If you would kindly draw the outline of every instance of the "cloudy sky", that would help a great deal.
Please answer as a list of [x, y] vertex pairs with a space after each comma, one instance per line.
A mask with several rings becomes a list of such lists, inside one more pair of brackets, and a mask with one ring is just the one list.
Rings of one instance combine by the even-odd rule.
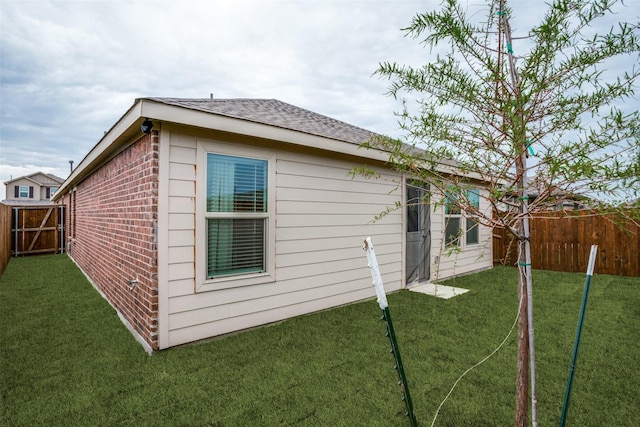
[[[429, 60], [429, 51], [401, 31], [416, 13], [438, 8], [441, 0], [181, 0], [84, 0], [68, 1], [0, 0], [0, 182], [41, 170], [65, 178], [69, 172], [69, 159], [77, 164], [132, 104], [137, 97], [209, 97], [211, 93], [217, 98], [274, 98], [384, 134], [401, 136], [393, 112], [401, 107], [385, 94], [387, 82], [371, 76], [381, 61], [395, 61], [402, 64], [419, 65]], [[526, 31], [543, 13], [542, 1], [510, 1], [514, 10], [513, 29]], [[640, 16], [640, 1], [628, 0], [627, 14]], [[469, 0], [469, 8], [481, 11], [482, 0]], [[4, 199], [4, 185], [0, 185], [0, 199]]]

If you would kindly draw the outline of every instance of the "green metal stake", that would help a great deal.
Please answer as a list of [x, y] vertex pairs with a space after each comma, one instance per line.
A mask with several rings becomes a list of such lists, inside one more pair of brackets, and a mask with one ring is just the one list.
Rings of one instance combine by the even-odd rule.
[[565, 392], [563, 406], [560, 421], [560, 427], [564, 427], [568, 411], [573, 379], [576, 365], [582, 330], [591, 280], [593, 273], [597, 250], [597, 245], [592, 245], [590, 255], [585, 284], [579, 317], [575, 340], [572, 352], [571, 360], [568, 379]]
[[390, 312], [388, 307], [385, 307], [382, 311], [383, 315], [382, 319], [385, 321], [387, 328], [387, 335], [391, 344], [391, 353], [393, 354], [395, 361], [395, 368], [398, 374], [399, 384], [401, 389], [402, 397], [405, 403], [406, 411], [405, 415], [409, 417], [411, 427], [418, 425], [414, 413], [412, 401], [409, 390], [406, 377], [403, 366], [397, 341], [394, 330]]
[[364, 242], [364, 248], [366, 252], [373, 280], [373, 284], [376, 291], [377, 301], [382, 311], [382, 320], [386, 321], [387, 335], [391, 344], [391, 351], [395, 360], [395, 368], [397, 371], [403, 399], [405, 403], [406, 411], [405, 415], [409, 417], [410, 425], [413, 427], [417, 426], [417, 423], [406, 377], [404, 370], [396, 337], [384, 289], [383, 284], [373, 246], [370, 237], [367, 237]]

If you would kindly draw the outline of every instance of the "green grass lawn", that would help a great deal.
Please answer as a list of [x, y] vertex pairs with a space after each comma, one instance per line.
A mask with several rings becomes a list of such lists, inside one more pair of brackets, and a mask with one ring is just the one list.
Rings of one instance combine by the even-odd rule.
[[[65, 255], [12, 259], [0, 281], [0, 425], [84, 425], [128, 425], [235, 426], [278, 425], [385, 426], [408, 425], [380, 312], [374, 299], [199, 344], [171, 349], [148, 356], [121, 323], [116, 314]], [[389, 303], [419, 424], [430, 426], [438, 406], [460, 374], [493, 351], [509, 332], [517, 311], [516, 269], [502, 267], [445, 283], [472, 290], [448, 301], [406, 291], [389, 295]], [[640, 374], [640, 279], [597, 275], [593, 277], [567, 426], [636, 426], [640, 417]], [[584, 283], [584, 275], [534, 271], [534, 307], [537, 358], [539, 426], [558, 425]], [[515, 330], [503, 348], [461, 381], [441, 409], [436, 426], [493, 426], [514, 424], [516, 337]]]

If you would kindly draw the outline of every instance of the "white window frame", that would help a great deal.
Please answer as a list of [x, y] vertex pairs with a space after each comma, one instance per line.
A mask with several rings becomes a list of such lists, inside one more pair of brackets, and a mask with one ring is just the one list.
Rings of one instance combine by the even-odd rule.
[[[275, 171], [276, 157], [274, 152], [255, 147], [233, 145], [217, 141], [197, 140], [196, 191], [196, 292], [204, 292], [230, 288], [270, 283], [276, 282], [275, 264], [275, 231], [276, 175]], [[207, 218], [212, 216], [206, 210], [207, 188], [207, 157], [208, 153], [263, 160], [267, 161], [267, 205], [265, 239], [265, 272], [231, 275], [212, 278], [207, 278], [208, 261], [207, 256]]]
[[[481, 239], [481, 228], [478, 219], [472, 216], [468, 218], [464, 215], [462, 211], [459, 213], [447, 213], [447, 203], [445, 199], [445, 203], [443, 211], [444, 215], [443, 232], [444, 246], [448, 248], [456, 247], [461, 248], [472, 247], [480, 245]], [[446, 226], [450, 219], [459, 219], [459, 233], [457, 239], [457, 244], [451, 244], [447, 239]], [[467, 219], [470, 219], [476, 222], [476, 228], [478, 237], [477, 242], [472, 243], [468, 243]], [[472, 188], [458, 189], [458, 190], [467, 192], [466, 198], [472, 190], [478, 194], [478, 210], [480, 207], [480, 197], [481, 189], [477, 187]], [[451, 190], [447, 190], [448, 193]]]
[[[19, 193], [18, 191], [19, 198], [29, 198], [29, 186], [20, 185], [19, 188]], [[24, 191], [26, 194], [27, 195], [23, 195], [23, 189], [27, 189]]]

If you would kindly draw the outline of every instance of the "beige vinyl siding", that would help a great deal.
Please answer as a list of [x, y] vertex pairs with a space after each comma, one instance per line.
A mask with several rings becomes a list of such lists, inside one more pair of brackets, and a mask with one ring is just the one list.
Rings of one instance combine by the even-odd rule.
[[[384, 175], [378, 180], [351, 179], [348, 173], [355, 164], [353, 163], [300, 157], [296, 158], [281, 158], [278, 162], [278, 176], [277, 257], [279, 281], [285, 276], [294, 275], [289, 270], [309, 269], [314, 274], [328, 271], [347, 271], [357, 266], [366, 266], [366, 258], [361, 248], [363, 238], [372, 234], [387, 289], [399, 289], [401, 285], [402, 253], [402, 217], [399, 211], [374, 224], [370, 224], [375, 216], [400, 199], [392, 175]], [[360, 283], [366, 288], [370, 287], [370, 279]], [[386, 254], [392, 255], [384, 265]]]
[[[383, 173], [383, 179], [352, 178], [348, 174], [352, 167], [362, 164], [340, 159], [286, 151], [273, 146], [266, 148], [275, 154], [275, 183], [270, 183], [268, 191], [276, 191], [275, 218], [275, 282], [198, 292], [196, 280], [198, 234], [205, 231], [196, 230], [197, 190], [196, 176], [198, 146], [203, 140], [202, 136], [171, 133], [170, 142], [168, 212], [167, 282], [168, 298], [167, 317], [168, 321], [167, 336], [162, 342], [167, 347], [243, 329], [368, 298], [375, 296], [365, 254], [362, 248], [362, 238], [372, 236], [387, 291], [399, 290], [402, 285], [403, 243], [401, 211], [395, 212], [375, 224], [371, 224], [372, 218], [401, 198], [392, 175]], [[233, 150], [233, 144], [222, 141], [225, 151]], [[238, 145], [244, 154], [251, 145]], [[205, 144], [216, 144], [215, 139], [206, 139]]]
[[[460, 251], [450, 251], [443, 244], [445, 222], [446, 218], [443, 204], [435, 204], [439, 206], [432, 213], [432, 219], [431, 224], [432, 228], [431, 265], [431, 280], [435, 281], [492, 267], [492, 230], [485, 226], [479, 225], [479, 237], [478, 244], [470, 245], [466, 245], [460, 248]], [[491, 207], [486, 199], [481, 196], [487, 191], [481, 188], [480, 207], [481, 211], [490, 212]], [[437, 258], [440, 262], [435, 262]]]
[[[168, 268], [167, 277], [169, 302], [172, 297], [193, 293], [195, 288], [195, 224], [196, 152], [194, 140], [171, 132], [169, 138], [170, 145], [169, 149], [168, 218]], [[185, 204], [190, 209], [186, 211], [180, 204]], [[168, 315], [165, 321], [169, 320]]]
[[[182, 329], [172, 329], [169, 333], [169, 341], [174, 345], [198, 340], [204, 337], [211, 337], [224, 334], [233, 331], [239, 331], [254, 326], [263, 325], [276, 321], [337, 306], [344, 304], [345, 299], [344, 295], [340, 294], [321, 299], [316, 299], [297, 304], [280, 307], [274, 310], [265, 310], [257, 311], [243, 316], [227, 317], [218, 321], [212, 321], [207, 323], [191, 324], [193, 325]], [[355, 293], [349, 296], [357, 300], [361, 300], [370, 297], [371, 293], [367, 291], [359, 291], [359, 293]], [[221, 310], [226, 310], [226, 307], [220, 307]]]
[[31, 178], [43, 186], [54, 187], [59, 187], [62, 183], [58, 181], [51, 178], [45, 174], [38, 174]]

